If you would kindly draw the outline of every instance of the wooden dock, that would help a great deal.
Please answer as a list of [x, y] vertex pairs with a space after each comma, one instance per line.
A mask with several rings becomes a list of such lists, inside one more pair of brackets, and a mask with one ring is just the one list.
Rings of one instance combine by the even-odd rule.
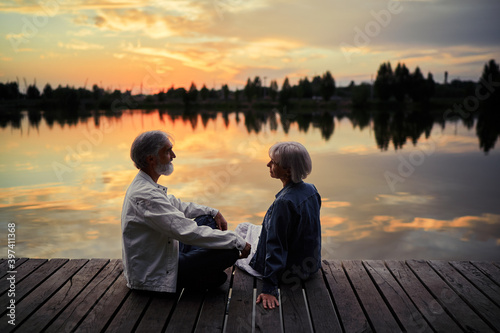
[[[321, 271], [304, 283], [296, 281], [280, 287], [280, 308], [268, 311], [255, 304], [256, 294], [261, 282], [237, 269], [227, 271], [232, 275], [224, 286], [215, 291], [197, 292], [186, 290], [178, 294], [163, 294], [132, 291], [127, 288], [123, 277], [121, 260], [95, 259], [22, 259], [17, 260], [14, 274], [10, 273], [6, 259], [0, 260], [0, 332], [197, 332], [425, 332], [500, 332], [500, 263], [458, 261], [454, 262], [410, 260], [406, 261], [372, 261], [324, 260]], [[15, 326], [9, 323], [11, 311], [7, 308], [15, 299]], [[15, 284], [9, 278], [15, 276]]]

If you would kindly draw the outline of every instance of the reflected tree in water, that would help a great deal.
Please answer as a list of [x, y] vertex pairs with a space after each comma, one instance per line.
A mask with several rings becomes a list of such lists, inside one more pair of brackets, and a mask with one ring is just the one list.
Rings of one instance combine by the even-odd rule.
[[[259, 134], [265, 127], [269, 127], [271, 131], [278, 131], [280, 126], [283, 133], [289, 133], [294, 123], [300, 131], [306, 133], [310, 131], [311, 127], [319, 129], [322, 138], [326, 141], [330, 140], [333, 135], [335, 128], [334, 117], [347, 117], [354, 127], [363, 130], [372, 125], [377, 146], [382, 151], [387, 151], [391, 145], [397, 150], [402, 149], [409, 141], [415, 146], [422, 137], [429, 139], [434, 123], [444, 127], [453, 122], [461, 121], [470, 129], [475, 125], [480, 149], [487, 153], [493, 149], [500, 135], [500, 114], [496, 108], [482, 107], [476, 114], [467, 118], [457, 118], [443, 119], [442, 113], [432, 112], [421, 109], [393, 109], [369, 110], [365, 108], [354, 108], [349, 112], [344, 113], [332, 111], [307, 111], [303, 110], [291, 112], [284, 108], [280, 110], [252, 110], [235, 112], [234, 118], [237, 125], [243, 120], [247, 132]], [[33, 110], [22, 112], [0, 112], [0, 127], [4, 128], [9, 127], [20, 129], [24, 116], [30, 127], [38, 128], [43, 121], [52, 129], [56, 123], [62, 128], [66, 126], [75, 126], [80, 122], [85, 122], [90, 119], [96, 127], [100, 127], [104, 116], [110, 119], [118, 119], [122, 116], [122, 112], [80, 111], [76, 113], [68, 113], [63, 110], [57, 109], [45, 111]], [[148, 113], [158, 112], [160, 119], [167, 117], [173, 122], [180, 120], [191, 125], [192, 130], [196, 130], [201, 118], [201, 124], [205, 129], [210, 121], [216, 121], [220, 113], [227, 129], [230, 125], [230, 112], [226, 112], [183, 110], [163, 110], [147, 110]]]
[[319, 128], [321, 133], [322, 138], [328, 141], [334, 133], [335, 125], [334, 119], [333, 115], [327, 112], [322, 112], [318, 117], [314, 117], [313, 120], [313, 127]]
[[412, 111], [408, 113], [406, 112], [398, 112], [392, 113], [388, 111], [377, 111], [374, 116], [374, 124], [375, 138], [379, 149], [383, 151], [388, 150], [389, 145], [392, 141], [395, 150], [402, 149], [409, 137], [415, 146], [423, 133], [427, 139], [429, 137], [434, 123], [433, 117], [427, 112]]

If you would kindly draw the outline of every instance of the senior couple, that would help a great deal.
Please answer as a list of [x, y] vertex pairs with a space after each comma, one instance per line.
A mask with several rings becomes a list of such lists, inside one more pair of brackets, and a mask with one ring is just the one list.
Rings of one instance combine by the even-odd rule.
[[167, 188], [156, 183], [161, 175], [169, 176], [173, 171], [172, 160], [176, 157], [171, 136], [163, 131], [149, 131], [139, 135], [132, 144], [130, 155], [139, 172], [130, 185], [125, 196], [121, 217], [124, 273], [128, 287], [132, 289], [174, 293], [184, 288], [210, 289], [222, 285], [227, 279], [225, 269], [235, 264], [263, 281], [263, 287], [257, 299], [266, 309], [278, 306], [278, 288], [280, 283], [298, 278], [304, 280], [320, 268], [321, 254], [320, 206], [321, 199], [314, 185], [302, 182], [311, 171], [312, 166], [309, 152], [298, 142], [279, 142], [269, 149], [270, 160], [267, 165], [271, 177], [282, 181], [283, 188], [276, 194], [276, 198], [267, 211], [261, 227], [246, 222], [241, 224], [233, 231], [227, 231], [227, 222], [221, 212], [216, 209], [190, 202], [183, 202], [167, 192]]

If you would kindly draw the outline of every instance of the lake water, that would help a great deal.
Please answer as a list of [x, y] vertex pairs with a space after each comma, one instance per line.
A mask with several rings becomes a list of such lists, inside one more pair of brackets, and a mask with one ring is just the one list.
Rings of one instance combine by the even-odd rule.
[[489, 140], [478, 137], [477, 120], [446, 122], [435, 116], [399, 119], [386, 112], [372, 116], [368, 113], [335, 115], [320, 112], [305, 116], [271, 111], [243, 113], [205, 112], [185, 115], [181, 112], [127, 111], [117, 114], [95, 113], [67, 118], [51, 113], [23, 112], [17, 117], [0, 120], [0, 175], [1, 257], [7, 257], [7, 223], [16, 223], [16, 257], [121, 258], [120, 212], [125, 191], [137, 172], [129, 157], [129, 148], [136, 135], [146, 130], [163, 129], [175, 137], [175, 171], [170, 177], [160, 177], [159, 183], [168, 187], [170, 193], [186, 201], [195, 201], [219, 209], [229, 222], [229, 230], [244, 221], [260, 224], [267, 209], [282, 186], [280, 181], [270, 178], [267, 166], [269, 147], [277, 141], [294, 140], [306, 145], [312, 157], [313, 171], [306, 181], [315, 184], [322, 197], [323, 257], [327, 259], [393, 259], [500, 260], [500, 155], [495, 136]]

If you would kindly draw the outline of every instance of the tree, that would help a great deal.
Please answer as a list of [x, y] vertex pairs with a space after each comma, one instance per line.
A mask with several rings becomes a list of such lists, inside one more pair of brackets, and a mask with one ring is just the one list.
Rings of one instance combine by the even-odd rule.
[[27, 89], [27, 98], [30, 99], [37, 99], [40, 97], [40, 93], [37, 87], [36, 88], [36, 84], [32, 84], [34, 85], [29, 85]]
[[223, 97], [224, 95], [224, 99], [227, 103], [228, 100], [230, 91], [228, 85], [226, 84], [225, 83], [222, 87]]
[[434, 81], [432, 73], [429, 72], [426, 81], [426, 100], [428, 100], [432, 97], [434, 96], [435, 92], [435, 81]]
[[388, 62], [380, 65], [379, 69], [377, 73], [377, 77], [374, 84], [374, 88], [378, 98], [383, 101], [387, 101], [392, 95], [392, 88], [394, 80], [394, 76], [392, 70], [390, 62]]
[[244, 92], [246, 96], [249, 103], [251, 103], [254, 95], [254, 85], [250, 78], [248, 78], [247, 81], [247, 83], [244, 89]]
[[262, 95], [262, 82], [259, 76], [256, 76], [254, 79], [253, 83], [254, 93], [258, 100], [259, 99], [260, 99]]
[[270, 83], [270, 96], [273, 102], [274, 101], [275, 101], [279, 91], [278, 85], [276, 80], [272, 80]]
[[417, 66], [414, 73], [411, 76], [411, 81], [409, 94], [413, 101], [418, 102], [422, 102], [426, 100], [426, 81], [423, 76], [419, 67]]
[[288, 77], [286, 77], [283, 84], [280, 94], [280, 103], [282, 104], [286, 104], [291, 97], [292, 89], [291, 85], [290, 85]]
[[204, 84], [202, 88], [200, 90], [200, 96], [203, 101], [205, 101], [209, 96], [209, 91], [205, 84]]
[[104, 91], [101, 87], [100, 89], [97, 84], [94, 84], [92, 88], [92, 95], [94, 99], [94, 100], [98, 100], [102, 97], [104, 96]]
[[158, 96], [158, 101], [162, 102], [165, 101], [166, 97], [166, 93], [163, 88], [159, 93], [158, 91], [157, 98]]
[[408, 69], [405, 64], [398, 63], [394, 73], [394, 77], [393, 94], [397, 101], [403, 102], [405, 98], [409, 91], [411, 78], [410, 73]]
[[313, 91], [311, 83], [306, 76], [299, 84], [301, 83], [302, 84], [303, 96], [304, 98], [308, 98], [308, 99], [312, 98], [313, 94]]
[[5, 83], [7, 84], [0, 83], [0, 100], [4, 100], [3, 99], [7, 100], [18, 99], [20, 95], [17, 82], [11, 82], [9, 83]]
[[499, 65], [492, 58], [489, 62], [484, 65], [483, 73], [482, 73], [479, 84], [482, 88], [480, 89], [480, 93], [485, 96], [485, 105], [490, 108], [496, 107], [498, 110], [498, 106], [500, 103], [500, 88], [496, 87], [493, 83], [500, 82], [500, 72]]
[[327, 101], [331, 99], [335, 92], [335, 82], [333, 77], [329, 71], [327, 71], [323, 76], [321, 79], [321, 84], [320, 89], [321, 95], [325, 101]]
[[319, 76], [315, 76], [312, 81], [311, 85], [312, 91], [313, 96], [320, 96], [321, 94], [321, 77]]
[[194, 82], [192, 82], [190, 88], [188, 92], [188, 101], [195, 102], [197, 101], [198, 93], [197, 87], [196, 86]]
[[43, 91], [43, 97], [46, 99], [51, 99], [53, 96], [53, 90], [50, 84], [48, 83], [47, 83], [44, 88]]

